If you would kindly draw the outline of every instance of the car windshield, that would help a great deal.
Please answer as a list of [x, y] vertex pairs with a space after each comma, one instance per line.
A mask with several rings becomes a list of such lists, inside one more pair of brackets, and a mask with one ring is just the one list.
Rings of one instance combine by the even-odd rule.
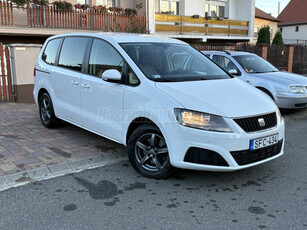
[[234, 58], [241, 66], [247, 73], [261, 73], [274, 72], [278, 72], [279, 70], [277, 69], [271, 64], [265, 60], [256, 55], [240, 55], [238, 56], [234, 56]]
[[219, 67], [202, 54], [190, 46], [183, 44], [159, 43], [122, 43], [121, 45], [123, 48], [146, 76], [148, 78], [154, 81], [165, 82], [191, 81], [200, 80], [204, 80], [227, 79], [232, 77], [228, 75]]

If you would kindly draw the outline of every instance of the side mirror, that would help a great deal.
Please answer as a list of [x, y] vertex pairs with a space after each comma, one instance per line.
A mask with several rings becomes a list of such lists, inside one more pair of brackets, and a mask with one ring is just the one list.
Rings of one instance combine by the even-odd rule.
[[238, 75], [238, 71], [235, 69], [230, 69], [228, 72], [229, 74], [234, 75]]
[[121, 80], [121, 74], [118, 70], [114, 69], [110, 69], [105, 71], [104, 71], [102, 75], [102, 79], [105, 80], [113, 80], [117, 81]]

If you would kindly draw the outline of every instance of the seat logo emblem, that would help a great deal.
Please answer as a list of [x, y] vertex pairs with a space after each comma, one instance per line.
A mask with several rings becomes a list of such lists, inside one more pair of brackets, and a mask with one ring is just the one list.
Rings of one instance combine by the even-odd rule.
[[260, 127], [264, 127], [266, 124], [264, 119], [263, 118], [259, 118], [258, 121], [258, 122], [260, 126]]

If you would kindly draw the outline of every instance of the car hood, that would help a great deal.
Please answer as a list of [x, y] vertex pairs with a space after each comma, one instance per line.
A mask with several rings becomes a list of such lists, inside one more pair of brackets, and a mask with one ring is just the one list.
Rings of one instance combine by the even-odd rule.
[[307, 77], [301, 75], [285, 72], [279, 71], [281, 72], [260, 73], [258, 74], [252, 74], [253, 76], [258, 77], [266, 78], [266, 79], [281, 83], [289, 85], [300, 85], [307, 86]]
[[252, 116], [271, 112], [276, 110], [276, 105], [269, 97], [257, 89], [238, 79], [232, 78], [234, 79], [212, 80], [177, 82], [166, 83], [164, 82], [156, 82], [156, 87], [180, 103], [185, 108], [192, 110], [199, 111], [231, 118], [240, 117]]

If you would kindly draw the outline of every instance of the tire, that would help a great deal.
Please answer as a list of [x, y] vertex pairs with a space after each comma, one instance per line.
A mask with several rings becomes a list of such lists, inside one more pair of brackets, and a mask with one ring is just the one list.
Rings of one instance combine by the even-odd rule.
[[43, 125], [47, 128], [55, 128], [59, 126], [60, 126], [61, 120], [60, 120], [55, 116], [53, 106], [52, 101], [48, 93], [43, 93], [41, 97], [39, 99], [39, 112], [41, 121]]
[[151, 124], [146, 124], [141, 126], [134, 131], [129, 139], [128, 144], [128, 153], [129, 159], [132, 165], [136, 171], [140, 174], [145, 177], [157, 179], [163, 179], [167, 178], [174, 173], [174, 169], [170, 163], [169, 155], [165, 139], [160, 131], [155, 125]]

